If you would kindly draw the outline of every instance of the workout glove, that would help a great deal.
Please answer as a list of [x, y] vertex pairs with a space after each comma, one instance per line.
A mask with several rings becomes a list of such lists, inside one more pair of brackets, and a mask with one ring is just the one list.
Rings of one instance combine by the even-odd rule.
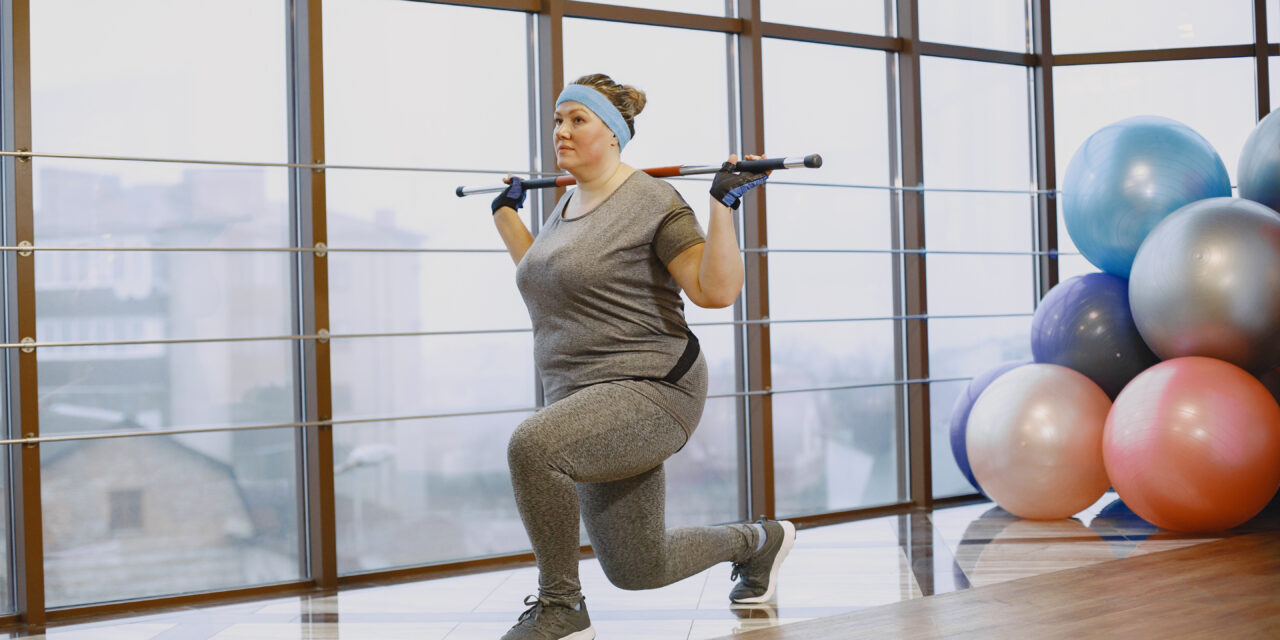
[[510, 185], [492, 201], [492, 211], [495, 216], [499, 209], [503, 207], [510, 207], [517, 210], [521, 208], [524, 202], [527, 193], [519, 177], [512, 176]]
[[736, 210], [739, 206], [741, 197], [749, 190], [767, 181], [767, 174], [761, 173], [732, 173], [734, 165], [726, 161], [715, 175], [710, 190], [711, 195], [717, 200], [729, 207]]

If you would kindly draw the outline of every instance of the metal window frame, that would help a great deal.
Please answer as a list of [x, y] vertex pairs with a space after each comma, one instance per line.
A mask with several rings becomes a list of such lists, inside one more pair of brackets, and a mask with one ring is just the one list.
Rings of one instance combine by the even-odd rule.
[[[324, 590], [336, 588], [338, 578], [335, 505], [333, 435], [331, 425], [323, 424], [295, 429], [295, 440], [299, 509], [299, 574]], [[289, 161], [322, 164], [325, 156], [323, 83], [322, 0], [286, 0], [288, 24], [287, 36], [289, 128]], [[326, 421], [333, 419], [330, 344], [329, 340], [293, 340], [295, 417], [299, 422]], [[314, 251], [294, 253], [291, 262], [294, 307], [293, 332], [308, 336], [329, 332], [327, 252]], [[289, 169], [289, 202], [291, 237], [297, 248], [327, 247], [327, 185], [324, 170]]]
[[[734, 126], [730, 144], [739, 152], [764, 148], [762, 50], [764, 37], [885, 51], [891, 128], [890, 175], [906, 185], [923, 185], [919, 64], [923, 55], [1027, 67], [1033, 115], [1036, 193], [1035, 291], [1038, 298], [1057, 282], [1057, 224], [1052, 71], [1055, 66], [1223, 58], [1255, 58], [1258, 119], [1270, 112], [1269, 55], [1280, 55], [1280, 46], [1266, 42], [1267, 0], [1254, 0], [1254, 42], [1239, 45], [1053, 55], [1048, 0], [1029, 0], [1030, 52], [1021, 53], [919, 41], [917, 0], [886, 0], [886, 19], [896, 36], [865, 34], [763, 22], [759, 0], [726, 0], [725, 16], [709, 16], [567, 0], [436, 0], [441, 4], [525, 12], [530, 22], [530, 106], [545, 114], [563, 83], [563, 19], [569, 17], [725, 32], [731, 96], [727, 109]], [[48, 622], [272, 596], [333, 591], [337, 587], [422, 579], [529, 564], [533, 557], [526, 553], [341, 576], [337, 570], [334, 513], [331, 368], [328, 340], [294, 340], [297, 383], [298, 452], [301, 580], [281, 584], [48, 610], [45, 604], [41, 518], [39, 441], [8, 445], [12, 491], [14, 614], [0, 617], [0, 621], [38, 629]], [[936, 499], [932, 496], [923, 194], [906, 187], [889, 198], [897, 224], [894, 241], [898, 368], [895, 387], [903, 390], [899, 453], [903, 503], [800, 516], [795, 519], [809, 527], [973, 499], [973, 495]], [[734, 310], [740, 378], [733, 396], [740, 397], [741, 510], [744, 518], [775, 515], [769, 328], [768, 260], [765, 198], [747, 199], [741, 229], [748, 275], [745, 294]], [[316, 243], [327, 243], [324, 168], [292, 167], [290, 185], [294, 258], [295, 332], [310, 337], [328, 326], [327, 264]], [[289, 11], [290, 161], [323, 165], [324, 147], [321, 22], [322, 0], [285, 0]], [[0, 151], [31, 150], [30, 0], [0, 0]], [[33, 241], [32, 158], [0, 157], [0, 228], [6, 248]], [[5, 342], [12, 344], [35, 336], [34, 252], [3, 251]], [[39, 438], [35, 350], [5, 349], [9, 439]], [[531, 166], [539, 170], [555, 166], [548, 135], [531, 114]], [[555, 197], [538, 195], [534, 226], [553, 209]]]

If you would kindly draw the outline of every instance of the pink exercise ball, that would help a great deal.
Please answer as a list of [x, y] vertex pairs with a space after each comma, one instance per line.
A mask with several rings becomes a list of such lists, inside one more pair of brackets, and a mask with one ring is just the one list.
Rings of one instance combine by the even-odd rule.
[[1014, 515], [1027, 519], [1046, 520], [1068, 518], [1096, 502], [1110, 486], [1102, 461], [1101, 436], [1111, 402], [1105, 392], [1085, 375], [1063, 366], [1047, 364], [1028, 364], [1001, 375], [984, 391], [973, 406], [967, 427], [966, 442], [971, 468], [980, 486], [998, 505]]
[[1119, 497], [1142, 519], [1172, 531], [1219, 531], [1238, 526], [1260, 513], [1280, 487], [1280, 407], [1264, 385], [1244, 370], [1226, 362], [1204, 357], [1186, 357], [1167, 360], [1138, 375], [1118, 396], [1106, 422], [1103, 445], [1105, 467]]

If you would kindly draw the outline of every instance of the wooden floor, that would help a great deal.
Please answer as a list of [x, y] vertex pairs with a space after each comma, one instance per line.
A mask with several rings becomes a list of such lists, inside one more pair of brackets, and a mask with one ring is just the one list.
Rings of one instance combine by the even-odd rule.
[[852, 638], [1232, 638], [1280, 638], [1280, 530], [1228, 538], [1185, 548], [1160, 552], [986, 586], [861, 610], [855, 612], [736, 634], [733, 640], [844, 640]]

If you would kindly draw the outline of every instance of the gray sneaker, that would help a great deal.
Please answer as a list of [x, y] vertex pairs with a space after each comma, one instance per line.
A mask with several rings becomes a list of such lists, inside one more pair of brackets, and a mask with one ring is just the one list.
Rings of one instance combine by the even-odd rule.
[[747, 561], [733, 564], [731, 579], [739, 582], [731, 591], [730, 598], [732, 602], [745, 604], [767, 602], [775, 596], [780, 566], [795, 543], [795, 527], [791, 522], [761, 519], [757, 522], [764, 528], [766, 535], [764, 545]]
[[584, 599], [576, 607], [572, 608], [543, 601], [532, 595], [525, 598], [525, 604], [531, 606], [518, 618], [518, 623], [503, 636], [501, 640], [593, 640], [596, 635], [591, 625]]

